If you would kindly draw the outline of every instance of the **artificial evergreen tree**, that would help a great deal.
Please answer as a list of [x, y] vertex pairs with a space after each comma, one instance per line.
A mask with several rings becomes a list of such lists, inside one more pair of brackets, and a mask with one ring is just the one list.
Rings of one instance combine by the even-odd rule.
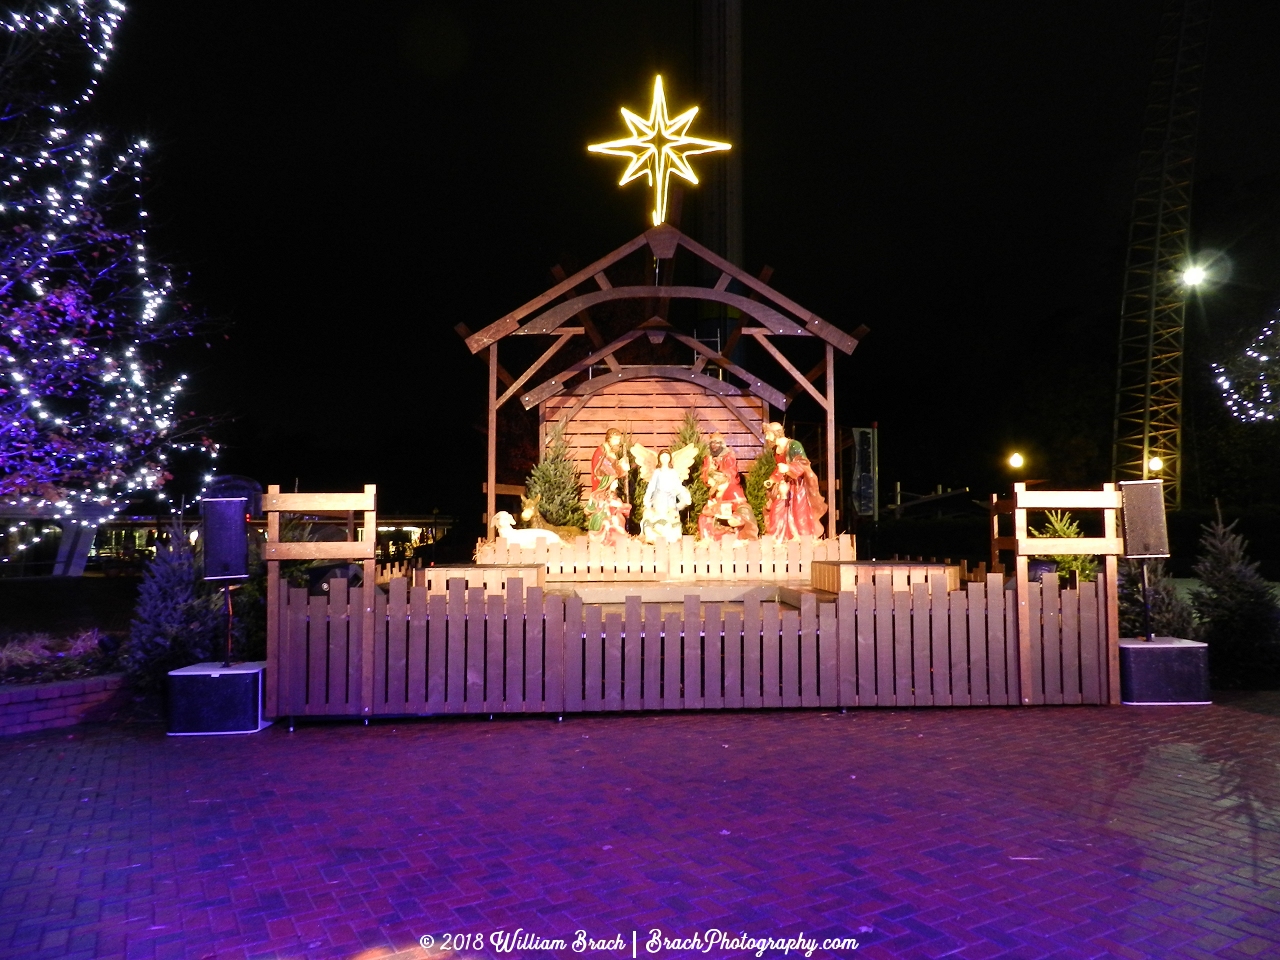
[[1192, 600], [1200, 625], [1199, 639], [1208, 643], [1211, 683], [1217, 689], [1269, 689], [1280, 685], [1280, 610], [1272, 586], [1259, 575], [1257, 563], [1247, 559], [1244, 537], [1234, 532], [1235, 523], [1224, 525], [1220, 517], [1202, 528], [1201, 553], [1193, 569], [1201, 584], [1192, 590]]
[[689, 492], [691, 502], [684, 515], [682, 526], [683, 533], [687, 535], [698, 535], [698, 519], [709, 498], [710, 492], [701, 475], [701, 469], [705, 458], [708, 454], [708, 446], [701, 432], [696, 415], [691, 411], [686, 413], [676, 440], [671, 449], [676, 450], [693, 443], [698, 449], [686, 488]]
[[766, 531], [765, 518], [767, 495], [765, 484], [774, 471], [776, 464], [775, 453], [767, 443], [752, 465], [747, 475], [745, 490], [746, 496], [755, 516], [758, 528], [762, 534]]
[[157, 543], [155, 556], [148, 564], [143, 576], [128, 639], [122, 647], [120, 655], [121, 663], [133, 686], [144, 693], [161, 689], [168, 671], [211, 659], [225, 641], [226, 622], [221, 593], [209, 588], [202, 579], [198, 554], [184, 537], [181, 527], [175, 524], [167, 543]]
[[586, 528], [586, 519], [582, 504], [583, 488], [576, 464], [570, 459], [568, 445], [564, 437], [564, 422], [559, 422], [552, 428], [540, 460], [534, 467], [526, 483], [525, 491], [528, 498], [540, 496], [539, 509], [545, 521], [553, 525]]
[[[1063, 539], [1083, 538], [1083, 533], [1078, 522], [1071, 515], [1069, 511], [1060, 511], [1048, 510], [1045, 525], [1039, 529], [1032, 528], [1028, 530], [1032, 537]], [[1078, 581], [1092, 581], [1096, 579], [1098, 561], [1096, 556], [1082, 555], [1051, 555], [1046, 558], [1056, 563], [1056, 570], [1064, 586], [1070, 573], [1076, 573]]]
[[641, 477], [640, 465], [631, 453], [634, 440], [630, 431], [624, 431], [622, 445], [622, 449], [626, 451], [630, 464], [625, 491], [629, 496], [631, 511], [627, 519], [627, 529], [629, 534], [636, 535], [640, 534], [644, 511], [644, 500], [649, 482]]
[[[1194, 612], [1190, 604], [1181, 598], [1161, 559], [1147, 560], [1151, 607], [1151, 626], [1155, 636], [1195, 639], [1196, 626]], [[1118, 593], [1121, 637], [1146, 637], [1141, 561], [1123, 560], [1119, 568]]]

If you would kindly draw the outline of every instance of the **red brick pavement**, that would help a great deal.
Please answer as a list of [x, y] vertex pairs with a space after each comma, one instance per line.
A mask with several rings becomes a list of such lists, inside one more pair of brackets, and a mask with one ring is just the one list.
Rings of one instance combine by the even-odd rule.
[[[646, 952], [651, 929], [684, 939], [714, 929], [755, 937], [857, 938], [859, 949], [815, 950], [813, 957], [922, 958], [1277, 958], [1280, 950], [1280, 694], [1257, 694], [1212, 707], [987, 709], [745, 713], [435, 721], [309, 726], [242, 737], [167, 738], [159, 728], [102, 726], [8, 738], [0, 747], [0, 957], [112, 960], [471, 957], [629, 957], [634, 929], [640, 958], [691, 956], [689, 947]], [[442, 936], [518, 929], [548, 938], [624, 936], [622, 951], [439, 949]], [[748, 957], [753, 951], [714, 948], [709, 957]], [[426, 933], [437, 939], [430, 953], [414, 945]]]

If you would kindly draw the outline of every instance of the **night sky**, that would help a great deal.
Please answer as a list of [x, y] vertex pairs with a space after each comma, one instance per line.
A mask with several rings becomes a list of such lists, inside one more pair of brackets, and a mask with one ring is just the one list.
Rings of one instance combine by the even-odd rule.
[[[153, 141], [150, 247], [189, 278], [187, 297], [211, 319], [208, 344], [179, 359], [191, 376], [190, 408], [223, 419], [221, 469], [307, 491], [380, 484], [383, 511], [481, 511], [485, 369], [452, 331], [459, 321], [477, 330], [550, 286], [553, 263], [575, 270], [643, 230], [650, 194], [638, 183], [619, 190], [620, 161], [587, 155], [585, 144], [621, 135], [620, 105], [646, 113], [654, 73], [662, 73], [674, 110], [696, 103], [697, 5], [691, 2], [197, 4], [133, 0], [88, 124]], [[1008, 482], [1000, 461], [1014, 446], [1029, 452], [1039, 474], [1063, 484], [1106, 480], [1120, 286], [1129, 209], [1163, 0], [1093, 0], [1058, 6], [989, 0], [980, 4], [746, 4], [743, 156], [747, 271], [773, 266], [773, 287], [848, 331], [865, 323], [873, 332], [838, 368], [839, 422], [882, 427], [882, 483], [923, 491], [937, 483], [995, 490]], [[1235, 274], [1190, 311], [1188, 379], [1247, 340], [1280, 294], [1280, 60], [1274, 56], [1280, 13], [1275, 3], [1220, 0], [1213, 15], [1197, 168], [1196, 232], [1227, 252]], [[714, 179], [717, 160], [703, 157], [695, 169]], [[701, 116], [691, 132], [713, 132], [714, 118]]]

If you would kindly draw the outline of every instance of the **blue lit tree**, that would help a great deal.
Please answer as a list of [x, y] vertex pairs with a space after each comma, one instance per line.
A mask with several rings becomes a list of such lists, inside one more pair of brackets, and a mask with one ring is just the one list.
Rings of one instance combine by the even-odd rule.
[[144, 140], [114, 148], [102, 134], [75, 127], [74, 114], [92, 99], [125, 7], [115, 0], [62, 0], [56, 5], [31, 6], [0, 19], [0, 502], [52, 506], [69, 515], [86, 503], [108, 508], [139, 492], [160, 490], [172, 451], [205, 443], [174, 409], [184, 376], [163, 375], [157, 349], [192, 333], [192, 315], [175, 297], [170, 272], [147, 256], [142, 203]]

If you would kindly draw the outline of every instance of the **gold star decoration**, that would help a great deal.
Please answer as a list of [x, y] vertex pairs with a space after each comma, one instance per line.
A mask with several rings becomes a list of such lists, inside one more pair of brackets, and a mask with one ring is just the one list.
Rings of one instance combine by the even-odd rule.
[[587, 146], [589, 152], [630, 158], [630, 162], [619, 181], [620, 187], [644, 175], [654, 191], [653, 225], [660, 225], [666, 219], [669, 178], [674, 173], [694, 184], [699, 182], [687, 160], [688, 156], [731, 149], [729, 143], [687, 136], [687, 131], [699, 108], [693, 107], [670, 119], [661, 76], [656, 76], [649, 117], [643, 118], [624, 107], [620, 112], [631, 133], [630, 137]]

